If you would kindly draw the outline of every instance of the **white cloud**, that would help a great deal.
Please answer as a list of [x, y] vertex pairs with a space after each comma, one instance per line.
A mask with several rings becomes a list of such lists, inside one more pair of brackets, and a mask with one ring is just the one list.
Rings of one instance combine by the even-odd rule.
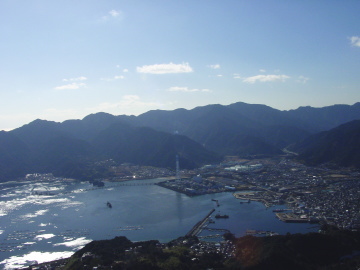
[[360, 37], [358, 36], [353, 36], [349, 38], [352, 46], [356, 47], [360, 47]]
[[79, 76], [81, 77], [67, 79], [63, 79], [63, 81], [67, 82], [72, 81], [82, 81], [87, 80], [87, 77], [83, 76]]
[[[122, 71], [122, 72], [127, 73], [129, 70], [127, 68], [123, 68]], [[116, 65], [116, 68], [121, 68], [121, 65]]]
[[101, 22], [106, 22], [110, 20], [110, 19], [115, 20], [122, 19], [123, 15], [122, 17], [123, 13], [121, 11], [117, 10], [112, 10], [110, 11], [109, 11], [107, 15], [101, 17]]
[[216, 64], [212, 65], [207, 66], [213, 69], [220, 69], [220, 65], [219, 64]]
[[121, 75], [116, 75], [118, 76], [114, 76], [113, 78], [101, 78], [101, 80], [106, 81], [112, 81], [120, 79], [125, 79], [125, 76]]
[[261, 69], [258, 71], [263, 73], [267, 71], [264, 69]]
[[108, 13], [113, 17], [118, 17], [120, 14], [120, 12], [115, 10], [112, 10]]
[[158, 74], [180, 73], [186, 73], [193, 72], [193, 70], [189, 64], [188, 63], [184, 63], [180, 64], [168, 63], [170, 64], [164, 64], [146, 65], [139, 67], [137, 67], [137, 72], [141, 73]]
[[243, 77], [243, 82], [250, 83], [252, 84], [258, 81], [261, 82], [271, 82], [280, 81], [284, 82], [286, 79], [290, 78], [289, 76], [285, 75], [258, 75], [250, 77], [244, 78]]
[[301, 75], [301, 77], [300, 75], [296, 81], [300, 83], [304, 83], [302, 84], [308, 83], [306, 82], [310, 79], [309, 78]]
[[219, 74], [215, 76], [219, 77], [223, 77], [223, 75], [221, 74]]
[[233, 78], [236, 79], [242, 79], [241, 75], [236, 73], [234, 75], [233, 73]]
[[211, 92], [211, 90], [207, 89], [190, 89], [187, 87], [180, 87], [174, 86], [176, 87], [170, 87], [168, 90], [168, 91], [173, 92]]
[[59, 90], [73, 90], [81, 88], [86, 86], [86, 84], [84, 83], [79, 83], [73, 82], [73, 83], [60, 86], [55, 87], [54, 89]]

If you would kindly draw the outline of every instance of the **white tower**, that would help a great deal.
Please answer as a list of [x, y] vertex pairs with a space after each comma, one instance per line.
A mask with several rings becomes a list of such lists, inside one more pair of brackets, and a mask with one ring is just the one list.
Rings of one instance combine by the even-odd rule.
[[180, 176], [180, 171], [179, 162], [179, 158], [177, 154], [176, 157], [176, 180], [180, 180], [181, 179]]

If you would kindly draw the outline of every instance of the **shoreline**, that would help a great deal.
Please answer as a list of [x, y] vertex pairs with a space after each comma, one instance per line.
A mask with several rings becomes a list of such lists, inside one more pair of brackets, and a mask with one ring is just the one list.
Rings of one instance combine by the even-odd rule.
[[241, 194], [237, 193], [233, 193], [233, 195], [236, 199], [241, 200], [255, 201], [263, 203], [267, 208], [270, 207], [274, 206], [273, 204], [269, 202], [262, 198], [256, 198], [252, 197], [254, 198], [246, 197], [241, 197]]

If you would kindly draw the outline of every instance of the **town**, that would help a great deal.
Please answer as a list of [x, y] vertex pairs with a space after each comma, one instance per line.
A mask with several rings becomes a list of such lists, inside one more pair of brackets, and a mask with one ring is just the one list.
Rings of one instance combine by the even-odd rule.
[[271, 158], [267, 159], [241, 160], [236, 159], [217, 165], [210, 165], [191, 171], [181, 170], [182, 178], [159, 183], [158, 185], [192, 196], [221, 192], [233, 192], [233, 195], [243, 203], [254, 201], [262, 202], [267, 208], [278, 204], [287, 206], [273, 211], [286, 213], [276, 213], [280, 220], [287, 222], [318, 222], [335, 226], [339, 228], [356, 230], [360, 228], [360, 216], [358, 210], [360, 206], [360, 172], [349, 169], [331, 169], [324, 167], [309, 167], [285, 158], [279, 160]]
[[[237, 157], [229, 157], [220, 164], [206, 165], [200, 168], [191, 170], [178, 169], [178, 171], [170, 169], [136, 165], [128, 163], [118, 165], [112, 160], [107, 160], [95, 165], [102, 166], [110, 171], [112, 176], [108, 178], [94, 179], [91, 183], [108, 183], [99, 187], [104, 188], [113, 185], [125, 184], [128, 180], [143, 180], [146, 184], [146, 179], [163, 178], [157, 185], [191, 196], [196, 196], [213, 193], [226, 192], [232, 192], [235, 198], [239, 199], [240, 204], [252, 201], [262, 202], [266, 207], [279, 206], [285, 206], [274, 210], [279, 219], [285, 222], [303, 222], [327, 224], [343, 229], [359, 230], [360, 226], [360, 190], [359, 171], [346, 168], [312, 167], [306, 166], [287, 157], [241, 159]], [[49, 181], [62, 179], [51, 174], [31, 174], [26, 176], [26, 180]], [[70, 179], [63, 178], [63, 181], [75, 181]]]
[[[159, 178], [164, 180], [155, 184], [190, 196], [198, 196], [206, 194], [224, 192], [231, 192], [235, 198], [239, 200], [239, 204], [255, 201], [263, 203], [267, 207], [277, 207], [273, 211], [278, 218], [285, 222], [296, 222], [319, 223], [323, 225], [330, 225], [338, 228], [356, 231], [360, 230], [360, 218], [358, 209], [360, 209], [360, 189], [359, 172], [351, 169], [336, 169], [323, 166], [319, 167], [309, 167], [297, 162], [286, 156], [276, 158], [264, 158], [242, 159], [235, 157], [230, 157], [220, 164], [207, 165], [197, 169], [189, 170], [179, 169], [175, 170], [130, 164], [116, 165], [111, 159], [100, 164], [113, 172], [112, 177], [93, 180], [105, 184], [94, 188], [106, 188], [117, 185], [126, 185], [131, 180], [138, 180], [145, 185], [147, 179]], [[201, 231], [209, 229], [208, 225], [211, 221], [211, 216], [215, 210], [213, 210], [198, 223], [184, 236], [165, 244], [158, 243], [157, 247], [164, 252], [168, 250], [170, 246], [176, 247], [187, 246], [193, 260], [198, 260], [207, 254], [218, 254], [223, 259], [235, 257], [236, 248], [234, 242], [234, 236], [229, 230], [219, 236], [223, 241], [208, 241], [200, 236]], [[29, 174], [25, 179], [38, 182], [47, 181], [75, 181], [71, 179], [55, 177], [51, 174]], [[55, 265], [60, 268], [69, 262], [69, 258], [57, 261], [35, 265], [40, 269]], [[276, 233], [263, 231], [247, 230], [246, 235], [279, 235]], [[137, 247], [126, 251], [127, 256], [134, 256], [139, 252]], [[96, 255], [86, 253], [87, 257]], [[215, 198], [214, 202], [219, 203]]]

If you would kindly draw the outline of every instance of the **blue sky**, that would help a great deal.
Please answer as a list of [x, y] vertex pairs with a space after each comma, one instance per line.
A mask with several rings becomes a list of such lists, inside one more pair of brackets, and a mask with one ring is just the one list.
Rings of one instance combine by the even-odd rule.
[[190, 109], [209, 104], [229, 104], [240, 101], [253, 104], [264, 104], [280, 110], [296, 109], [300, 106], [322, 107], [337, 104], [353, 104], [360, 101], [360, 1], [322, 0], [223, 0], [181, 0], [85, 0], [70, 1], [36, 0], [0, 0], [0, 130], [10, 130], [38, 118], [60, 122], [69, 119], [80, 119], [89, 114], [102, 111], [117, 115], [137, 115], [153, 109], [172, 110], [178, 108]]

